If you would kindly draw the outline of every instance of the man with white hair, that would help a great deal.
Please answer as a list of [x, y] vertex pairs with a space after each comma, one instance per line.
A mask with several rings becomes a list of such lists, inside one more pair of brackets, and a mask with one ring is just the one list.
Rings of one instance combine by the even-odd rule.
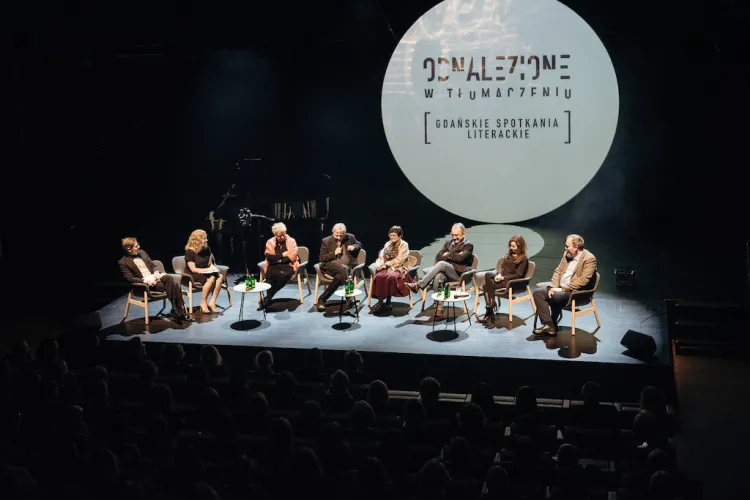
[[287, 235], [287, 229], [284, 223], [278, 222], [272, 226], [271, 231], [274, 236], [267, 241], [265, 251], [266, 262], [264, 271], [267, 281], [271, 286], [267, 293], [260, 308], [266, 308], [270, 303], [273, 297], [296, 273], [300, 263], [298, 255], [297, 245], [295, 239]]
[[[435, 258], [435, 265], [424, 270], [425, 276], [416, 283], [406, 283], [407, 287], [416, 292], [427, 287], [433, 281], [433, 290], [437, 290], [438, 283], [442, 281], [458, 281], [461, 274], [467, 271], [473, 263], [473, 244], [466, 239], [465, 226], [461, 223], [455, 223], [451, 230], [451, 239], [447, 240]], [[435, 317], [443, 317], [442, 303], [438, 303]]]
[[322, 271], [333, 277], [333, 281], [325, 290], [318, 299], [317, 306], [319, 311], [324, 311], [326, 301], [339, 287], [344, 285], [350, 276], [351, 270], [358, 264], [357, 257], [362, 247], [354, 235], [346, 231], [346, 226], [342, 223], [336, 223], [332, 229], [332, 235], [323, 239], [321, 244], [319, 262]]

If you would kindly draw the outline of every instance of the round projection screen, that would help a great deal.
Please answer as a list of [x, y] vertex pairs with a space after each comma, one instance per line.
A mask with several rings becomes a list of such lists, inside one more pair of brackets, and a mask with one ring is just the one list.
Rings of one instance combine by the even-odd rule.
[[548, 213], [570, 200], [591, 180], [601, 166], [611, 146], [618, 120], [619, 96], [615, 72], [608, 53], [592, 28], [572, 10], [556, 0], [445, 0], [424, 14], [406, 33], [392, 54], [383, 83], [382, 114], [385, 133], [393, 155], [408, 179], [430, 200], [456, 215], [476, 221], [502, 223], [522, 221]]

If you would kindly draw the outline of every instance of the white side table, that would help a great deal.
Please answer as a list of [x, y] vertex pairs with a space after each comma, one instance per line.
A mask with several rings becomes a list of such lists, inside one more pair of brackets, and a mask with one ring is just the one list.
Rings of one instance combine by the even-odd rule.
[[[432, 294], [432, 299], [444, 306], [449, 306], [443, 308], [453, 312], [453, 324], [454, 328], [453, 331], [457, 337], [458, 333], [456, 327], [456, 323], [457, 315], [455, 311], [456, 302], [464, 302], [464, 307], [471, 296], [471, 293], [458, 290], [454, 290], [450, 292], [450, 296], [446, 298], [442, 293], [439, 294], [436, 292]], [[450, 313], [446, 317], [446, 326], [445, 330], [448, 330], [448, 324], [450, 321]], [[435, 325], [436, 319], [433, 315], [433, 333], [435, 330]], [[471, 326], [471, 314], [468, 314], [469, 326]]]
[[357, 288], [350, 294], [346, 294], [343, 288], [335, 291], [334, 295], [341, 298], [339, 314], [339, 323], [336, 325], [334, 325], [334, 329], [345, 329], [350, 327], [350, 324], [346, 324], [342, 325], [342, 318], [344, 311], [344, 306], [346, 303], [346, 299], [352, 299], [354, 300], [356, 315], [356, 320], [359, 321], [359, 310], [358, 306], [359, 302], [359, 297], [364, 295], [364, 293], [361, 289]]
[[[263, 282], [256, 282], [255, 288], [248, 290], [246, 289], [246, 285], [243, 283], [233, 286], [233, 291], [241, 294], [241, 301], [238, 321], [232, 325], [232, 328], [238, 330], [249, 330], [259, 326], [260, 322], [257, 321], [258, 325], [250, 326], [248, 325], [256, 323], [249, 320], [246, 322], [243, 317], [244, 313], [244, 307], [245, 295], [251, 293], [258, 293], [260, 301], [264, 299], [263, 293], [271, 288], [270, 284]], [[265, 308], [262, 308], [264, 321], [266, 318], [266, 313]]]

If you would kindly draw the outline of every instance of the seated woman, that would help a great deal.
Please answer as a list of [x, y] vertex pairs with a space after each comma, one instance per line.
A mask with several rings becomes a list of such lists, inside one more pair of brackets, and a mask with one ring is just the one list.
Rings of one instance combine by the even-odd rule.
[[388, 231], [389, 240], [381, 251], [375, 263], [376, 275], [372, 277], [371, 286], [371, 295], [378, 298], [378, 303], [372, 307], [371, 312], [377, 312], [385, 309], [389, 312], [392, 308], [391, 303], [391, 296], [401, 297], [408, 296], [410, 291], [405, 285], [405, 280], [412, 280], [406, 271], [408, 264], [409, 250], [408, 243], [402, 239], [403, 232], [401, 226], [393, 226]]
[[273, 297], [289, 280], [297, 271], [299, 264], [299, 260], [297, 246], [295, 239], [290, 237], [286, 234], [287, 229], [284, 223], [279, 222], [274, 224], [271, 229], [274, 236], [267, 241], [265, 251], [266, 262], [264, 271], [267, 281], [271, 286], [260, 308], [266, 308], [270, 303]]
[[[206, 232], [200, 229], [192, 232], [185, 248], [185, 260], [189, 271], [192, 275], [195, 281], [202, 284], [202, 296], [200, 304], [200, 308], [203, 313], [218, 312], [216, 308], [216, 300], [220, 291], [223, 278], [214, 264], [212, 253], [208, 245], [208, 238]], [[210, 300], [207, 304], [207, 302], [210, 295]]]
[[[507, 283], [512, 280], [524, 277], [528, 268], [528, 258], [526, 254], [526, 244], [524, 238], [519, 235], [514, 235], [509, 239], [508, 246], [508, 252], [501, 260], [495, 272], [487, 272], [485, 275], [485, 281], [483, 289], [485, 295], [486, 305], [486, 316], [481, 322], [494, 323], [495, 301], [495, 289], [507, 288]], [[496, 305], [500, 306], [499, 298]]]

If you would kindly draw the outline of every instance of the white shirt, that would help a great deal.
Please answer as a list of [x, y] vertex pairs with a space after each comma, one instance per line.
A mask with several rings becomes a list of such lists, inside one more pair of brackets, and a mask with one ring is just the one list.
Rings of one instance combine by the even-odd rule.
[[560, 280], [560, 287], [566, 287], [569, 285], [572, 276], [575, 270], [581, 254], [580, 251], [569, 263], [567, 268], [563, 274]]
[[147, 281], [152, 275], [151, 271], [146, 266], [144, 261], [139, 257], [134, 257], [133, 260], [134, 263], [140, 272], [144, 281]]

